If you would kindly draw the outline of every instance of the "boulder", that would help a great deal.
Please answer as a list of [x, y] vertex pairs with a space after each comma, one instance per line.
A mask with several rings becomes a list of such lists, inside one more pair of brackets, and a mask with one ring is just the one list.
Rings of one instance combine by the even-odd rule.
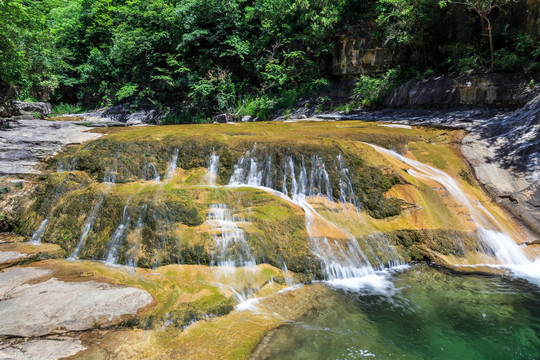
[[111, 121], [126, 122], [128, 117], [129, 113], [127, 106], [123, 105], [117, 105], [109, 107], [106, 111], [103, 112], [101, 116], [104, 117], [111, 119]]
[[42, 116], [45, 116], [51, 113], [52, 109], [50, 104], [45, 102], [37, 102], [33, 103], [18, 101], [12, 101], [11, 104], [12, 112], [12, 116], [25, 115], [28, 113], [38, 113]]
[[234, 117], [232, 114], [224, 113], [222, 114], [220, 114], [214, 117], [214, 122], [221, 123], [225, 123], [232, 122], [234, 121]]
[[143, 110], [130, 114], [126, 118], [126, 124], [129, 125], [152, 124], [158, 124], [162, 118], [159, 113], [155, 110]]
[[253, 120], [252, 116], [246, 115], [247, 116], [243, 116], [241, 120], [241, 122], [252, 122]]

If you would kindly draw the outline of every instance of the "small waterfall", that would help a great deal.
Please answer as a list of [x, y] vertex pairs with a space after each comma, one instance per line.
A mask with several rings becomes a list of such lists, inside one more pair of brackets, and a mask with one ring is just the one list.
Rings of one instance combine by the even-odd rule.
[[[141, 241], [142, 239], [142, 229], [144, 221], [148, 207], [148, 204], [144, 204], [141, 208], [141, 211], [135, 227], [135, 232], [138, 236]], [[136, 255], [138, 243], [134, 242], [130, 247], [126, 255], [127, 260], [126, 265], [129, 267], [136, 267], [137, 265], [136, 259]]]
[[311, 169], [309, 179], [309, 183], [308, 187], [310, 196], [315, 196], [324, 194], [329, 200], [333, 199], [332, 192], [332, 188], [330, 182], [329, 176], [323, 159], [316, 155], [311, 156]]
[[145, 165], [144, 170], [145, 175], [144, 175], [146, 180], [152, 180], [158, 183], [161, 181], [161, 178], [157, 171], [156, 167], [153, 163], [149, 163]]
[[75, 249], [71, 255], [67, 260], [74, 260], [78, 258], [83, 248], [86, 241], [88, 235], [94, 223], [98, 212], [105, 198], [105, 194], [95, 206], [92, 211], [88, 217], [83, 229], [80, 239]]
[[353, 205], [358, 206], [350, 177], [350, 170], [345, 166], [341, 153], [337, 157], [337, 171], [339, 175], [340, 198], [340, 202], [344, 204], [348, 202], [352, 203]]
[[[306, 228], [313, 253], [320, 259], [323, 271], [327, 280], [337, 285], [350, 287], [358, 289], [366, 285], [361, 278], [378, 276], [354, 237], [319, 214], [308, 202], [308, 197], [317, 196], [324, 196], [333, 201], [332, 188], [326, 166], [322, 158], [316, 155], [310, 157], [310, 168], [308, 169], [304, 156], [297, 161], [291, 156], [285, 156], [282, 165], [283, 172], [282, 191], [274, 190], [275, 182], [270, 182], [268, 174], [277, 173], [272, 167], [271, 157], [267, 156], [263, 161], [258, 161], [255, 155], [256, 145], [249, 151], [234, 165], [234, 170], [229, 182], [230, 187], [247, 186], [257, 188], [277, 196], [304, 209]], [[343, 202], [353, 201], [355, 197], [348, 172], [340, 156], [335, 160], [340, 169], [341, 195]], [[343, 235], [343, 241], [329, 241], [327, 237], [321, 235], [317, 229], [320, 226], [330, 228]], [[397, 257], [387, 262], [392, 265], [402, 263]]]
[[173, 153], [171, 160], [168, 165], [166, 172], [165, 178], [166, 182], [169, 182], [173, 178], [175, 171], [177, 167], [178, 156], [179, 154], [179, 150], [180, 149], [176, 148]]
[[220, 232], [214, 235], [216, 243], [216, 247], [213, 253], [213, 264], [222, 267], [253, 267], [256, 265], [255, 260], [252, 255], [247, 241], [245, 232], [237, 224], [236, 220], [233, 216], [231, 210], [223, 204], [211, 205], [207, 220], [212, 229]]
[[122, 219], [120, 223], [116, 229], [113, 233], [107, 245], [108, 252], [105, 257], [105, 263], [112, 265], [116, 265], [118, 261], [118, 251], [120, 247], [124, 241], [126, 235], [129, 228], [129, 224], [130, 218], [127, 214], [127, 211], [130, 199], [128, 199], [124, 207], [123, 212]]
[[[333, 200], [332, 187], [328, 173], [323, 159], [315, 154], [309, 157], [310, 167], [306, 166], [306, 161], [303, 155], [298, 162], [291, 156], [286, 156], [283, 160], [281, 167], [283, 174], [281, 190], [282, 193], [292, 198], [302, 196], [326, 196], [329, 200]], [[229, 182], [229, 186], [240, 186], [244, 185], [277, 189], [277, 179], [275, 179], [278, 173], [277, 168], [272, 167], [274, 163], [271, 155], [262, 156], [257, 151], [256, 143], [253, 148], [245, 153], [234, 165], [233, 172]], [[298, 169], [298, 177], [297, 174], [296, 169]]]
[[78, 159], [74, 158], [69, 161], [66, 159], [57, 162], [57, 172], [66, 172], [73, 171], [77, 169], [77, 160]]
[[245, 220], [234, 218], [231, 210], [225, 204], [217, 204], [211, 205], [207, 220], [208, 225], [216, 232], [213, 237], [215, 241], [215, 248], [212, 254], [212, 261], [211, 265], [217, 265], [216, 274], [221, 285], [233, 292], [239, 304], [245, 303], [256, 289], [251, 288], [253, 283], [259, 270], [256, 266], [255, 260], [251, 253], [249, 245], [247, 241], [245, 232], [238, 226], [238, 222]]
[[29, 241], [29, 243], [33, 244], [34, 245], [40, 245], [41, 243], [41, 238], [46, 230], [50, 219], [46, 219], [41, 222], [41, 223], [36, 230]]
[[103, 182], [106, 183], [110, 184], [114, 184], [116, 180], [116, 176], [117, 170], [116, 166], [111, 168], [104, 174]]
[[207, 173], [203, 178], [202, 183], [213, 186], [217, 184], [216, 183], [219, 167], [219, 162], [220, 156], [215, 154], [215, 152], [213, 152], [210, 158], [209, 165]]
[[[491, 214], [482, 205], [471, 202], [457, 181], [444, 172], [430, 166], [405, 157], [393, 151], [371, 144], [367, 144], [380, 153], [395, 158], [408, 165], [413, 169], [408, 169], [409, 174], [422, 180], [432, 180], [442, 185], [457, 203], [464, 207], [477, 227], [477, 233], [482, 245], [486, 248], [487, 252], [493, 254], [500, 263], [519, 272], [518, 268], [523, 267], [531, 268], [532, 263], [523, 252], [520, 247]], [[537, 268], [535, 276], [537, 279], [540, 274]]]

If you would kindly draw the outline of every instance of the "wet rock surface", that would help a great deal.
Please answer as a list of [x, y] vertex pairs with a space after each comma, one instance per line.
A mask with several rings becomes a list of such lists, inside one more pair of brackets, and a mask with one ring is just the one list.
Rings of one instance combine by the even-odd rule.
[[352, 115], [332, 114], [319, 115], [318, 117], [325, 120], [339, 120], [352, 119], [412, 125], [449, 127], [467, 130], [468, 134], [462, 139], [462, 151], [475, 171], [475, 175], [481, 183], [498, 202], [532, 228], [536, 233], [540, 233], [540, 96], [537, 90], [534, 96], [523, 108], [513, 111], [504, 111], [492, 109], [436, 110], [423, 109], [389, 109]]

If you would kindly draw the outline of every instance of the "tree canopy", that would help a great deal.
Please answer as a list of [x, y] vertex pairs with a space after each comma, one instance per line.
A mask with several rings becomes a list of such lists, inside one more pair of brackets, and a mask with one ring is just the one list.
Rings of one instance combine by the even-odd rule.
[[[270, 108], [288, 107], [300, 96], [327, 84], [332, 80], [330, 65], [340, 35], [358, 36], [362, 23], [371, 24], [370, 42], [391, 49], [409, 61], [409, 65], [400, 68], [416, 74], [437, 70], [462, 70], [486, 65], [488, 50], [482, 39], [481, 25], [473, 14], [465, 16], [464, 30], [448, 30], [443, 24], [451, 24], [458, 10], [454, 7], [440, 7], [437, 0], [118, 0], [0, 0], [0, 80], [21, 87], [21, 97], [29, 97], [32, 89], [42, 87], [54, 91], [54, 101], [100, 106], [128, 103], [135, 107], [154, 106], [173, 106], [193, 116], [207, 117], [217, 113], [250, 106], [260, 110], [261, 117]], [[491, 12], [494, 65], [506, 69], [524, 69], [530, 64], [537, 64], [540, 48], [537, 41], [523, 30], [510, 23], [506, 14]], [[470, 10], [461, 6], [461, 14]]]

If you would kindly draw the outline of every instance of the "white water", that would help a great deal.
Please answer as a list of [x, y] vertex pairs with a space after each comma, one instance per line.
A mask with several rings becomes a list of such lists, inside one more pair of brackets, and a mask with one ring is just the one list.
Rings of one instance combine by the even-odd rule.
[[220, 156], [213, 152], [210, 158], [209, 165], [207, 173], [203, 178], [202, 183], [208, 185], [212, 186], [216, 185], [216, 183], [219, 167], [219, 162]]
[[[341, 282], [341, 286], [351, 285], [351, 289], [357, 290], [363, 286], [363, 279], [368, 277], [372, 280], [368, 283], [374, 283], [379, 277], [360, 247], [357, 240], [351, 235], [347, 233], [348, 241], [330, 241], [325, 237], [321, 237], [316, 230], [316, 223], [323, 223], [328, 227], [336, 229], [347, 234], [346, 229], [340, 229], [330, 221], [319, 214], [308, 201], [308, 197], [317, 196], [325, 196], [332, 200], [332, 188], [324, 161], [318, 156], [310, 157], [311, 169], [307, 169], [304, 158], [296, 165], [292, 156], [287, 156], [282, 164], [283, 172], [282, 192], [265, 185], [273, 183], [268, 180], [273, 169], [271, 167], [272, 162], [269, 156], [262, 162], [266, 166], [260, 166], [255, 155], [256, 145], [235, 164], [233, 174], [230, 179], [229, 186], [234, 187], [247, 186], [259, 189], [279, 197], [302, 208], [305, 214], [306, 230], [310, 239], [311, 250], [321, 262], [322, 268], [328, 283]], [[340, 175], [340, 201], [345, 202], [353, 202], [355, 198], [348, 171], [342, 158], [338, 155], [335, 165]], [[400, 259], [396, 258], [390, 264], [401, 264]]]
[[93, 225], [96, 218], [98, 212], [104, 200], [106, 195], [103, 195], [99, 201], [95, 206], [92, 211], [88, 217], [83, 229], [80, 239], [74, 251], [68, 259], [68, 260], [72, 261], [78, 258], [86, 241], [88, 235]]
[[[137, 267], [136, 254], [138, 246], [138, 243], [134, 243], [129, 249], [126, 255], [127, 263], [125, 264], [129, 267]], [[142, 241], [142, 229], [144, 221], [148, 207], [148, 204], [144, 204], [141, 208], [141, 211], [135, 228], [135, 232], [141, 237], [138, 241]]]
[[41, 239], [44, 233], [47, 228], [49, 221], [50, 220], [46, 219], [41, 222], [41, 223], [36, 230], [29, 241], [29, 243], [33, 244], [34, 245], [40, 245], [41, 243]]
[[177, 166], [178, 157], [179, 153], [179, 149], [176, 148], [173, 153], [171, 160], [168, 165], [165, 176], [165, 181], [168, 182], [173, 178], [175, 170], [176, 170]]
[[105, 257], [105, 263], [112, 265], [116, 265], [118, 261], [118, 254], [119, 248], [122, 244], [129, 229], [129, 224], [130, 218], [127, 214], [127, 211], [130, 199], [128, 199], [124, 207], [123, 212], [122, 219], [120, 223], [116, 229], [113, 233], [107, 245], [108, 251]]
[[239, 227], [236, 220], [233, 216], [232, 211], [223, 204], [211, 205], [208, 215], [207, 223], [213, 230], [219, 232], [214, 235], [214, 239], [216, 243], [212, 261], [213, 264], [221, 267], [254, 267], [256, 264], [246, 239], [246, 235], [243, 229]]
[[116, 166], [112, 167], [104, 174], [104, 177], [103, 182], [106, 183], [110, 184], [114, 184], [116, 180], [116, 176], [117, 170]]
[[216, 274], [219, 280], [219, 285], [232, 291], [239, 304], [247, 301], [255, 290], [252, 286], [256, 275], [259, 270], [256, 266], [256, 262], [251, 252], [247, 239], [247, 235], [239, 225], [245, 219], [239, 219], [234, 217], [232, 212], [225, 204], [216, 204], [210, 206], [210, 210], [208, 214], [207, 223], [215, 233], [213, 237], [215, 242], [215, 247], [212, 253], [212, 266], [217, 265]]
[[[471, 202], [457, 181], [444, 172], [440, 170], [414, 160], [405, 157], [393, 151], [371, 144], [367, 144], [382, 154], [388, 155], [397, 159], [413, 168], [408, 170], [409, 174], [422, 180], [431, 180], [441, 184], [454, 199], [459, 204], [467, 210], [471, 219], [477, 227], [477, 231], [478, 237], [487, 252], [492, 254], [500, 264], [508, 268], [518, 275], [529, 278], [534, 278], [540, 280], [540, 259], [532, 262], [525, 254], [520, 247], [498, 222], [493, 215], [486, 210], [481, 204]], [[474, 264], [477, 265], [486, 265], [484, 264]]]
[[153, 163], [149, 163], [146, 168], [152, 172], [149, 179], [148, 177], [147, 180], [152, 180], [158, 183], [162, 180], [161, 179], [154, 164]]

